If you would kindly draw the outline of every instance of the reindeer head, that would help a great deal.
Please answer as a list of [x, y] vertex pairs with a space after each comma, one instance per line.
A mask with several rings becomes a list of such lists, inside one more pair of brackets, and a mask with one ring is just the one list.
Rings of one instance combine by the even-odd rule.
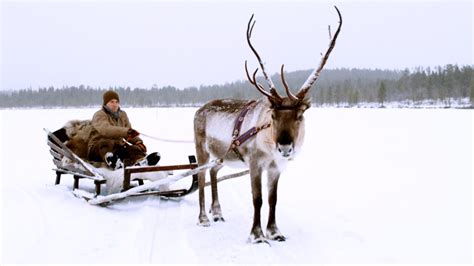
[[286, 91], [287, 97], [281, 96], [277, 91], [271, 79], [266, 72], [262, 61], [258, 53], [251, 43], [250, 39], [255, 23], [253, 20], [254, 15], [252, 15], [248, 23], [247, 32], [247, 41], [251, 49], [257, 58], [263, 75], [269, 86], [269, 93], [261, 84], [256, 81], [256, 76], [258, 68], [254, 71], [251, 78], [247, 66], [247, 61], [245, 61], [245, 67], [247, 78], [262, 94], [266, 96], [270, 103], [272, 115], [273, 140], [275, 141], [275, 148], [280, 155], [285, 158], [291, 158], [295, 151], [295, 141], [303, 134], [304, 128], [304, 112], [310, 107], [311, 101], [306, 96], [308, 92], [319, 76], [330, 54], [334, 47], [342, 25], [342, 17], [337, 7], [335, 6], [337, 12], [340, 19], [338, 29], [332, 38], [330, 27], [329, 28], [330, 43], [326, 53], [322, 56], [320, 64], [309, 76], [296, 95], [292, 93], [284, 77], [284, 64], [281, 68], [281, 79]]

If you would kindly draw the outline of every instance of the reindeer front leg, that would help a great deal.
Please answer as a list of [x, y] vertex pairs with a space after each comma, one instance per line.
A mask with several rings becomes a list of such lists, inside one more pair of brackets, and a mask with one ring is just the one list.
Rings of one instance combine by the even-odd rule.
[[277, 193], [278, 183], [280, 175], [280, 171], [275, 167], [271, 166], [268, 170], [268, 189], [269, 215], [268, 222], [266, 231], [266, 235], [268, 239], [280, 241], [285, 241], [286, 239], [280, 232], [276, 224], [276, 213]]
[[254, 213], [254, 219], [253, 224], [249, 238], [249, 243], [268, 243], [263, 233], [261, 226], [261, 213], [262, 199], [261, 182], [261, 178], [262, 170], [260, 166], [258, 166], [258, 160], [253, 160], [251, 164], [250, 170], [252, 193], [253, 197]]

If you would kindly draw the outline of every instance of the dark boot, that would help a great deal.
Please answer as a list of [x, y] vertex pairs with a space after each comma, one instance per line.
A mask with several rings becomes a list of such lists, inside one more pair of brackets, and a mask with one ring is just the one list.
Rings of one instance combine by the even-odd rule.
[[148, 155], [143, 159], [137, 162], [136, 165], [145, 166], [156, 166], [160, 160], [161, 158], [160, 153], [156, 152], [153, 152]]

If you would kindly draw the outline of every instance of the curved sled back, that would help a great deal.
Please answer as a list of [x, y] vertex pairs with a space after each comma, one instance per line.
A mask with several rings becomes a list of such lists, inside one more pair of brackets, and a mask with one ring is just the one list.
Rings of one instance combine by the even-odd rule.
[[91, 166], [70, 150], [64, 143], [67, 139], [67, 135], [61, 131], [63, 129], [58, 130], [53, 133], [46, 129], [43, 130], [47, 133], [47, 143], [50, 148], [50, 153], [53, 157], [53, 162], [57, 169], [53, 169], [56, 173], [56, 185], [60, 183], [61, 174], [71, 174], [74, 178], [74, 189], [79, 189], [79, 180], [83, 178], [94, 180], [96, 188], [96, 195], [100, 194], [100, 190], [101, 184], [106, 184], [106, 179]]

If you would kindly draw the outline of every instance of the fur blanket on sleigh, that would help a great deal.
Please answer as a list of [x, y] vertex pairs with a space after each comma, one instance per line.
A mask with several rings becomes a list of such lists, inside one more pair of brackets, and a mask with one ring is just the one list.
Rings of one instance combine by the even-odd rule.
[[[115, 170], [108, 167], [106, 163], [102, 162], [95, 162], [87, 161], [88, 144], [88, 140], [93, 129], [90, 120], [70, 120], [62, 128], [54, 133], [61, 141], [63, 141], [68, 148], [82, 159], [83, 159], [85, 163], [96, 169], [106, 180], [106, 188], [104, 192], [107, 194], [116, 193], [121, 191], [123, 186], [124, 171], [123, 168]], [[132, 180], [139, 179], [154, 181], [162, 179], [173, 173], [170, 171], [164, 171], [158, 172], [137, 173], [132, 175]], [[65, 166], [69, 165], [86, 171], [85, 167], [74, 161], [71, 158], [63, 157], [61, 163]], [[170, 190], [167, 184], [159, 186], [160, 191]]]

